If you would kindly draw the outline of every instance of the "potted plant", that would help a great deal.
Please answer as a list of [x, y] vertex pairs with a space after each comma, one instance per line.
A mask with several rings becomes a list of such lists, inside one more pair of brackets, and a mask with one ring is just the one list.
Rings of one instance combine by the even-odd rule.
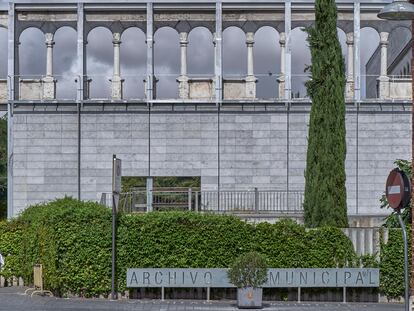
[[238, 288], [237, 293], [237, 302], [238, 308], [262, 308], [262, 296], [263, 290], [261, 287], [267, 280], [267, 270], [268, 270], [265, 258], [257, 252], [251, 252], [244, 254], [237, 258], [228, 271], [228, 277], [231, 283], [232, 283]]

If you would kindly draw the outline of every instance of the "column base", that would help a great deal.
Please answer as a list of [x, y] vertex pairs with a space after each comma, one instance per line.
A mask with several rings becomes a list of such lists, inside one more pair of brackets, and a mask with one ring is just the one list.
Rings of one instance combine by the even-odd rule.
[[189, 97], [189, 80], [188, 76], [180, 76], [177, 79], [178, 84], [179, 82], [179, 98], [182, 99], [188, 99]]
[[56, 81], [53, 76], [47, 76], [42, 79], [43, 91], [43, 99], [49, 100], [53, 100], [56, 99]]
[[246, 90], [245, 97], [248, 98], [256, 98], [256, 88], [257, 78], [254, 76], [247, 76], [245, 79], [246, 84], [245, 86]]
[[355, 89], [355, 85], [353, 80], [347, 80], [346, 83], [345, 98], [350, 100], [353, 99], [354, 99]]
[[379, 99], [389, 99], [390, 97], [390, 78], [386, 76], [381, 76], [377, 79], [379, 86], [378, 91], [379, 89], [379, 93], [378, 95]]
[[123, 98], [123, 85], [124, 79], [123, 79], [119, 76], [114, 76], [111, 80], [110, 78], [111, 84], [111, 95], [112, 99], [119, 100]]
[[278, 78], [277, 77], [278, 87], [278, 98], [280, 99], [284, 99], [285, 97], [285, 78], [286, 77], [282, 76]]

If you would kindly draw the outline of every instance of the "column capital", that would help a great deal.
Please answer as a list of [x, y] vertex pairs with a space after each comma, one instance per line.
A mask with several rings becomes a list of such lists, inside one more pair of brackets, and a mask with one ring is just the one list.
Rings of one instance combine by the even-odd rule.
[[353, 45], [354, 43], [354, 33], [352, 32], [350, 32], [346, 34], [346, 44], [349, 45]]
[[180, 32], [179, 35], [180, 41], [180, 45], [187, 45], [189, 43], [188, 40], [188, 32]]
[[283, 31], [282, 33], [281, 31], [279, 39], [279, 43], [281, 46], [285, 46], [286, 44], [286, 35]]
[[121, 43], [121, 34], [119, 33], [113, 33], [113, 38], [112, 43], [115, 45], [120, 45]]
[[389, 41], [388, 42], [389, 34], [388, 32], [381, 32], [380, 35], [380, 44], [383, 45], [388, 45]]
[[254, 33], [252, 32], [247, 32], [246, 35], [246, 44], [249, 46], [253, 46], [254, 42]]
[[49, 47], [53, 47], [54, 43], [55, 45], [54, 38], [54, 34], [52, 33], [46, 33], [45, 36], [45, 42], [48, 48]]

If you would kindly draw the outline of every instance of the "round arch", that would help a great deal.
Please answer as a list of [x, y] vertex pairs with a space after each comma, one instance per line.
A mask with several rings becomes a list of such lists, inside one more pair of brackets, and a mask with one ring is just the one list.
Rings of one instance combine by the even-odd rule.
[[187, 53], [188, 73], [190, 76], [193, 75], [197, 77], [210, 77], [214, 75], [214, 50], [213, 35], [209, 29], [205, 27], [200, 26], [192, 29], [188, 36], [188, 49]]
[[8, 33], [7, 28], [1, 27], [0, 28], [0, 79], [7, 79], [7, 62], [8, 56], [7, 58], [8, 52], [8, 48], [7, 44], [8, 40]]
[[246, 36], [244, 32], [241, 28], [234, 26], [230, 26], [224, 30], [222, 35], [223, 41], [223, 76], [229, 78], [244, 78], [247, 72], [247, 55]]
[[292, 94], [292, 98], [302, 98], [307, 96], [307, 92], [306, 90], [305, 83], [309, 78], [310, 73], [306, 71], [307, 66], [311, 65], [311, 55], [307, 40], [308, 35], [301, 27], [297, 27], [291, 30], [291, 43], [292, 53], [291, 60], [292, 68], [291, 66], [292, 77], [291, 86]]
[[156, 88], [156, 98], [178, 98], [178, 88], [176, 79], [179, 75], [180, 69], [180, 55], [179, 34], [175, 29], [168, 26], [158, 28], [154, 35], [154, 69], [155, 75], [158, 81]]
[[124, 90], [124, 99], [139, 98], [144, 98], [145, 94], [144, 85], [144, 81], [146, 73], [146, 61], [147, 57], [146, 52], [145, 34], [139, 27], [129, 27], [122, 32], [121, 38], [120, 55], [121, 75], [124, 80], [123, 90]]
[[113, 71], [113, 54], [112, 33], [108, 28], [102, 27], [96, 27], [90, 31], [87, 37], [87, 74], [89, 79], [92, 79], [90, 87], [90, 98], [110, 98], [111, 85], [109, 80], [111, 79]]
[[20, 44], [19, 49], [19, 72], [20, 78], [41, 78], [46, 72], [46, 51], [45, 36], [43, 32], [37, 28], [31, 27], [26, 29], [20, 34], [19, 39]]
[[377, 93], [377, 79], [380, 73], [380, 46], [379, 48], [380, 37], [378, 31], [372, 27], [363, 27], [360, 32], [360, 61], [361, 83], [361, 98], [376, 98], [378, 94]]
[[272, 22], [261, 22], [259, 27], [256, 29], [255, 34], [260, 31], [263, 31], [262, 28], [270, 28], [274, 30], [278, 33], [283, 32], [283, 28], [282, 30], [280, 26], [284, 26], [284, 22], [282, 25], [276, 24]]
[[412, 59], [410, 40], [411, 42], [411, 31], [405, 27], [401, 26], [395, 28], [390, 32], [388, 40], [389, 41], [388, 50], [388, 74], [392, 76], [396, 76], [402, 71], [402, 67], [405, 66], [407, 67], [407, 73], [403, 76], [411, 76], [410, 67], [411, 57]]
[[343, 57], [344, 61], [345, 67], [346, 68], [348, 61], [348, 56], [346, 40], [347, 41], [345, 30], [344, 32], [341, 28], [337, 27], [338, 39], [340, 44]]
[[256, 98], [276, 98], [279, 96], [278, 87], [278, 77], [281, 70], [281, 61], [280, 37], [279, 33], [275, 28], [268, 26], [263, 26], [257, 30], [255, 34], [254, 53], [254, 70], [255, 76], [258, 80], [256, 84]]
[[54, 76], [57, 81], [56, 88], [56, 97], [59, 99], [75, 99], [77, 90], [75, 79], [77, 79], [77, 44], [77, 32], [71, 27], [65, 26], [59, 28], [56, 32], [54, 36], [55, 45], [54, 48], [53, 66]]
[[[90, 35], [90, 34], [94, 32], [97, 29], [104, 29], [112, 33], [112, 32], [109, 25], [106, 24], [108, 23], [95, 23], [91, 25], [88, 24], [88, 28], [85, 31], [85, 35], [88, 39]], [[102, 30], [98, 30], [102, 32], [104, 31]]]

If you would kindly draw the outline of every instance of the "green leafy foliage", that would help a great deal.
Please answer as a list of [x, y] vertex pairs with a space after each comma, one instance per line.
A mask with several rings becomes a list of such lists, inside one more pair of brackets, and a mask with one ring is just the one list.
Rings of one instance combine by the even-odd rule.
[[125, 289], [126, 273], [126, 268], [137, 267], [202, 268], [227, 268], [239, 254], [244, 253], [252, 249], [252, 237], [254, 233], [254, 227], [234, 217], [183, 212], [155, 212], [141, 215], [122, 216], [119, 220], [118, 233], [118, 272], [121, 290]]
[[[387, 217], [384, 226], [390, 228], [401, 228], [397, 217], [396, 211], [389, 206], [385, 193], [381, 196], [380, 203], [380, 207], [390, 209], [392, 210], [391, 215]], [[394, 163], [396, 167], [405, 172], [411, 182], [412, 170], [411, 162], [406, 160], [401, 159], [397, 159]], [[401, 214], [403, 220], [405, 224], [409, 225], [412, 221], [411, 204], [411, 199], [402, 211]]]
[[[178, 177], [172, 176], [164, 177], [160, 177], [156, 176], [158, 177], [154, 177], [154, 182], [153, 187], [156, 188], [200, 188], [200, 177]], [[146, 188], [146, 177], [124, 176], [122, 179], [122, 192], [129, 192], [137, 188]]]
[[0, 119], [0, 220], [7, 218], [7, 121], [4, 117]]
[[334, 0], [315, 0], [315, 25], [306, 29], [311, 52], [312, 64], [309, 68], [311, 73], [311, 80], [306, 83], [308, 93], [312, 100], [308, 138], [307, 158], [305, 176], [305, 195], [304, 200], [305, 224], [309, 227], [334, 226], [339, 227], [347, 227], [346, 203], [345, 170], [346, 143], [345, 138], [345, 77], [344, 62], [337, 33], [337, 8]]
[[5, 263], [0, 274], [6, 277], [9, 277], [22, 274], [20, 273], [21, 263], [19, 257], [21, 253], [22, 249], [22, 243], [23, 227], [21, 222], [14, 220], [8, 222], [4, 221], [0, 222], [0, 253], [6, 258]]
[[[64, 198], [45, 204], [37, 205], [27, 208], [16, 221], [22, 229], [20, 238], [19, 249], [15, 255], [16, 261], [13, 265], [14, 275], [21, 276], [28, 282], [32, 282], [33, 264], [38, 263], [43, 264], [44, 280], [45, 288], [52, 290], [58, 294], [62, 294], [70, 292], [78, 294], [83, 293], [87, 296], [110, 291], [111, 261], [111, 213], [107, 208], [91, 202], [82, 202], [69, 198]], [[6, 266], [10, 265], [8, 256], [6, 256]], [[0, 244], [0, 252], [3, 252], [4, 244]]]
[[[381, 243], [380, 268], [380, 290], [388, 299], [399, 298], [404, 295], [404, 253], [402, 233], [401, 229], [389, 229], [389, 239], [387, 243]], [[411, 228], [407, 226], [408, 243], [409, 247], [408, 252], [409, 271], [411, 271], [411, 262], [412, 252], [410, 251], [411, 239]]]
[[230, 281], [232, 283], [239, 288], [244, 288], [249, 287], [258, 288], [262, 286], [267, 280], [267, 264], [265, 258], [257, 252], [252, 251], [241, 255], [237, 258], [230, 267], [227, 274]]
[[[249, 224], [235, 217], [228, 216], [187, 212], [155, 212], [153, 213], [129, 215], [119, 214], [117, 226], [117, 272], [118, 288], [121, 292], [125, 290], [127, 268], [140, 267], [201, 268], [227, 268], [241, 255], [254, 251], [262, 254], [268, 266], [276, 268], [297, 267], [333, 267], [352, 266], [356, 259], [351, 242], [338, 228], [325, 228], [306, 231], [304, 227], [292, 221], [282, 221], [275, 224], [264, 223], [256, 225]], [[16, 220], [0, 223], [0, 253], [6, 256], [6, 267], [1, 273], [8, 276], [22, 276], [27, 283], [32, 281], [32, 268], [35, 263], [43, 263], [45, 288], [49, 289], [60, 295], [72, 293], [89, 297], [109, 293], [111, 281], [111, 213], [109, 209], [92, 202], [82, 202], [69, 198], [64, 198], [45, 204], [36, 205], [28, 208]]]

